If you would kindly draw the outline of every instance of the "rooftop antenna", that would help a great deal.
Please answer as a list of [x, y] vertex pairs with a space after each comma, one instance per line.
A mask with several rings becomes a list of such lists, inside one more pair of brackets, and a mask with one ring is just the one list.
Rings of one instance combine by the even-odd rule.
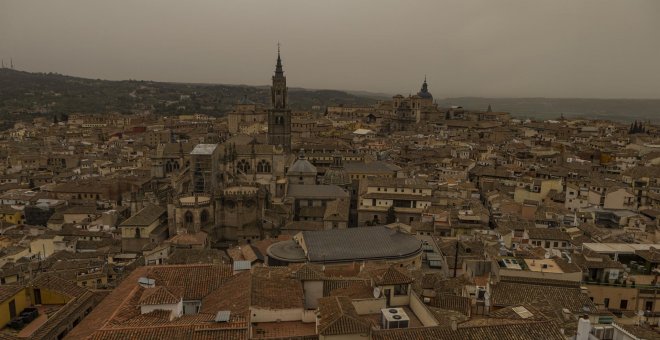
[[13, 60], [13, 58], [10, 58], [10, 68], [13, 69], [14, 69]]

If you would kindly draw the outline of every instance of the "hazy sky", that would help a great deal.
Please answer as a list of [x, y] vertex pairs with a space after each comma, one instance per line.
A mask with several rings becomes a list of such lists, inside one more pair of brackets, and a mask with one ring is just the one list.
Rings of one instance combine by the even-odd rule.
[[0, 0], [0, 57], [7, 61], [11, 56], [17, 68], [29, 71], [55, 72], [93, 78], [269, 85], [275, 62], [277, 41], [282, 42], [282, 57], [289, 86], [312, 88], [343, 89], [405, 94], [417, 92], [426, 73], [430, 89], [436, 98], [456, 96], [514, 96], [632, 98], [660, 98], [660, 0], [431, 0], [427, 1], [349, 0], [275, 0], [261, 1], [239, 0], [68, 1]]

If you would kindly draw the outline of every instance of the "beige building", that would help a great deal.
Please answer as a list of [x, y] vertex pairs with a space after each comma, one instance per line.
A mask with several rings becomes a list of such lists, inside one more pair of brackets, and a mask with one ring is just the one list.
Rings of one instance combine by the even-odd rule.
[[365, 179], [361, 184], [358, 207], [358, 225], [363, 226], [369, 224], [373, 225], [394, 222], [396, 221], [387, 221], [388, 209], [393, 208], [397, 219], [401, 222], [408, 223], [421, 220], [422, 213], [431, 206], [432, 194], [432, 189], [424, 180], [416, 178], [372, 178]]
[[144, 246], [153, 242], [160, 242], [167, 239], [169, 233], [166, 221], [167, 214], [167, 210], [161, 207], [155, 205], [149, 204], [132, 216], [120, 224], [121, 235], [122, 239], [122, 250], [125, 252], [137, 252], [141, 253]]
[[552, 190], [558, 193], [563, 193], [563, 185], [561, 179], [534, 179], [530, 181], [521, 181], [517, 184], [514, 195], [515, 202], [522, 203], [526, 200], [541, 202], [545, 199]]
[[246, 97], [243, 97], [234, 107], [234, 108], [228, 115], [228, 128], [230, 133], [234, 134], [244, 132], [252, 126], [265, 123], [267, 119], [267, 112], [260, 106]]

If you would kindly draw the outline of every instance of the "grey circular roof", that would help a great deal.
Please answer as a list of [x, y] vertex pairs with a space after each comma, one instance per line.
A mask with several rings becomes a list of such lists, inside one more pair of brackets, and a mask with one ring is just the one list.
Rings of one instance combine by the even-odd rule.
[[287, 174], [317, 174], [317, 170], [315, 166], [305, 159], [304, 158], [300, 158], [288, 169]]
[[301, 246], [297, 244], [294, 240], [288, 240], [279, 242], [273, 244], [267, 248], [267, 253], [269, 256], [281, 261], [292, 262], [305, 262], [307, 258], [304, 251]]

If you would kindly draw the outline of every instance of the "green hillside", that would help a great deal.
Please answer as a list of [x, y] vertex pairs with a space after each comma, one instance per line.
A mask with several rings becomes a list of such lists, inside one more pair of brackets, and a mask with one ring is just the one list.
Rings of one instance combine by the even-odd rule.
[[[269, 86], [247, 86], [203, 84], [171, 83], [133, 80], [115, 81], [88, 79], [51, 73], [33, 73], [0, 68], [0, 117], [8, 118], [7, 114], [16, 113], [31, 115], [38, 113], [44, 114], [95, 113], [117, 112], [127, 114], [149, 110], [157, 114], [166, 115], [189, 113], [202, 113], [217, 116], [225, 114], [240, 99], [245, 96], [258, 103], [267, 104], [269, 99]], [[324, 90], [308, 90], [291, 88], [289, 93], [292, 110], [308, 110], [317, 105], [322, 107], [338, 103], [351, 104], [371, 104], [375, 102], [374, 98], [350, 94], [344, 91]]]

